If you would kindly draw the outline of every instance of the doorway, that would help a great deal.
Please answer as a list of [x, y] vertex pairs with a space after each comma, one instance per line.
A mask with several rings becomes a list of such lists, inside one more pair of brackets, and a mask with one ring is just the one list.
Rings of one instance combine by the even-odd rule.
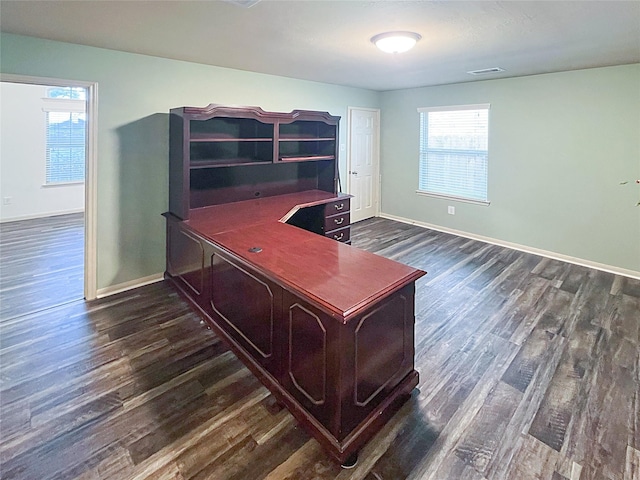
[[348, 107], [348, 126], [349, 152], [347, 164], [347, 192], [354, 196], [351, 201], [351, 222], [353, 223], [376, 216], [379, 212], [380, 181], [379, 166], [379, 146], [380, 110], [374, 109]]
[[[57, 129], [61, 129], [73, 136], [72, 130], [79, 125], [84, 128], [85, 135], [84, 156], [84, 193], [80, 200], [80, 214], [72, 214], [59, 216], [58, 221], [66, 219], [77, 223], [77, 216], [81, 215], [83, 239], [82, 265], [83, 275], [81, 295], [88, 300], [96, 299], [96, 273], [97, 269], [96, 246], [96, 200], [96, 155], [97, 83], [60, 79], [46, 78], [17, 75], [1, 74], [0, 79], [2, 85], [21, 86], [41, 86], [44, 93], [42, 97], [41, 119], [45, 118], [44, 127], [46, 136], [51, 135]], [[58, 153], [57, 149], [47, 147], [47, 161], [43, 163], [44, 172], [39, 169], [30, 173], [42, 176], [42, 190], [62, 188], [55, 183], [64, 183], [64, 179], [73, 180], [66, 172], [61, 172], [55, 169], [65, 168], [70, 172], [73, 168], [78, 169], [78, 163], [61, 166], [54, 158]], [[57, 96], [65, 103], [65, 91], [70, 93], [66, 107], [71, 111], [65, 116], [53, 112], [52, 100]], [[78, 111], [78, 96], [84, 97], [84, 115]], [[12, 201], [12, 194], [2, 191], [3, 203]], [[25, 221], [33, 223], [37, 218], [30, 219], [27, 214]], [[9, 218], [5, 221], [18, 224]], [[43, 272], [33, 272], [36, 276]], [[76, 145], [75, 154], [79, 153]], [[73, 181], [66, 182], [71, 185]], [[55, 146], [55, 142], [50, 144]]]

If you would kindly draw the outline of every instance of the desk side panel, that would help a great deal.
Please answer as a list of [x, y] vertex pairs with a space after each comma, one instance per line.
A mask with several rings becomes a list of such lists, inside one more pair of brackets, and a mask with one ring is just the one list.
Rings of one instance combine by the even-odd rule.
[[195, 303], [222, 329], [249, 353], [259, 364], [276, 377], [280, 375], [281, 364], [279, 339], [276, 333], [281, 321], [282, 288], [256, 272], [237, 263], [230, 257], [222, 253], [219, 248], [185, 228], [184, 223], [170, 216], [167, 220], [167, 273], [188, 297]]
[[181, 222], [170, 214], [167, 218], [167, 248], [166, 271], [176, 282], [180, 283], [185, 290], [194, 301], [203, 306], [208, 302], [208, 290], [206, 286], [208, 282], [208, 270], [205, 265], [207, 254], [206, 250], [210, 249], [207, 242], [183, 228]]
[[414, 287], [413, 282], [371, 307], [353, 321], [346, 324], [337, 321], [296, 295], [285, 290], [283, 296], [283, 352], [284, 371], [281, 383], [292, 396], [340, 442], [351, 441], [361, 445], [376, 432], [370, 425], [372, 415], [383, 410], [385, 415], [391, 416], [399, 402], [394, 401], [396, 396], [405, 396], [417, 382], [417, 374], [414, 369]]

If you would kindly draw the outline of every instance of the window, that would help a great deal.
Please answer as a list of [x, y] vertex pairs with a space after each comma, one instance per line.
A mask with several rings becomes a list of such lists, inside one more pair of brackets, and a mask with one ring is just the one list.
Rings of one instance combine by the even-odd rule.
[[418, 192], [432, 195], [449, 197], [481, 203], [488, 203], [487, 185], [488, 179], [488, 130], [489, 104], [477, 105], [425, 108], [418, 109], [420, 116], [420, 151]]
[[85, 107], [86, 89], [79, 87], [52, 87], [47, 90], [47, 97], [44, 101], [43, 110], [46, 114], [46, 164], [45, 181], [47, 185], [66, 183], [83, 182], [85, 177], [86, 135], [86, 118]]
[[47, 98], [69, 99], [86, 100], [86, 89], [83, 87], [51, 87], [47, 89]]

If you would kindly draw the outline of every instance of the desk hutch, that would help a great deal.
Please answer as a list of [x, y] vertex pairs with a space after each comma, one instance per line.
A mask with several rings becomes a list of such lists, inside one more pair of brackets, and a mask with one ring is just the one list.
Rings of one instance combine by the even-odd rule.
[[203, 108], [185, 107], [170, 110], [170, 209], [167, 213], [167, 278], [244, 363], [322, 446], [342, 465], [354, 464], [359, 450], [397, 410], [417, 384], [418, 375], [414, 368], [414, 283], [426, 273], [350, 246], [349, 195], [339, 193], [338, 160], [338, 117], [322, 112], [296, 110], [290, 113], [268, 113], [259, 108], [212, 105]]

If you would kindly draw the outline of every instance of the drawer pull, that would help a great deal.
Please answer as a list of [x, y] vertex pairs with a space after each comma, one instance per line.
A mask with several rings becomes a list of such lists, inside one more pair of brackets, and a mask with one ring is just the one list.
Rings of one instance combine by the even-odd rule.
[[344, 236], [344, 232], [342, 232], [338, 235], [339, 234], [335, 234], [334, 233], [333, 238], [338, 241], [342, 240]]
[[338, 219], [334, 219], [334, 223], [337, 225], [341, 225], [344, 221], [344, 217], [342, 217]]
[[335, 209], [339, 211], [343, 210], [344, 206], [344, 203], [340, 203], [342, 204], [337, 205], [339, 204], [334, 205]]

